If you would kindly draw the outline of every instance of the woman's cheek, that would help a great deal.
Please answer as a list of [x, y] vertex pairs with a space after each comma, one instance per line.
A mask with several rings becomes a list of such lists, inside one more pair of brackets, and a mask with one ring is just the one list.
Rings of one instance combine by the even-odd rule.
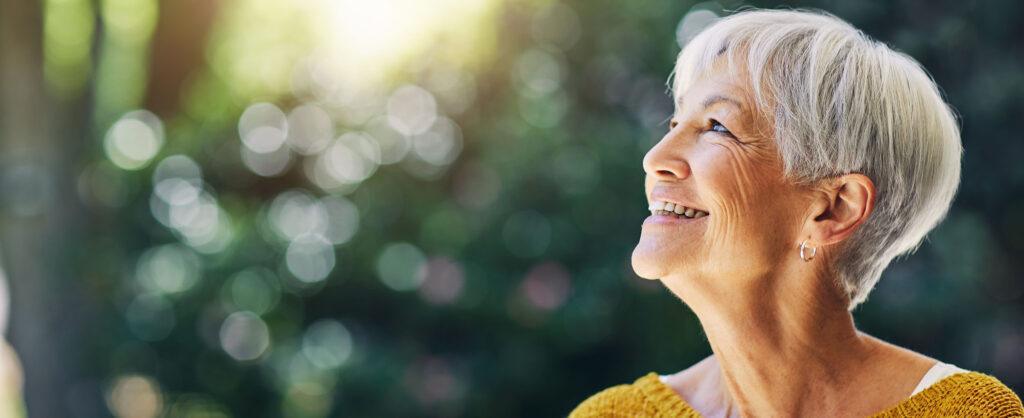
[[709, 150], [712, 152], [703, 152], [696, 158], [691, 163], [696, 181], [700, 190], [701, 202], [709, 213], [707, 228], [705, 232], [706, 244], [709, 249], [720, 249], [729, 245], [736, 232], [734, 228], [742, 213], [741, 200], [737, 198], [736, 187], [727, 164], [728, 162], [720, 150]]
[[708, 237], [712, 248], [729, 249], [729, 253], [737, 251], [735, 247], [753, 243], [749, 234], [769, 217], [772, 210], [768, 194], [772, 194], [769, 179], [772, 175], [764, 169], [764, 164], [734, 144], [711, 144], [707, 152], [703, 153], [700, 166], [706, 186], [708, 209], [711, 214], [709, 218]]

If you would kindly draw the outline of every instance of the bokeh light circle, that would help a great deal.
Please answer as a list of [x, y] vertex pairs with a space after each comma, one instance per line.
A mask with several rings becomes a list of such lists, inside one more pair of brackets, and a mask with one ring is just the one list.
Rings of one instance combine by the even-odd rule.
[[376, 268], [380, 280], [388, 287], [397, 291], [404, 291], [413, 290], [419, 287], [423, 280], [423, 276], [419, 274], [420, 267], [427, 261], [425, 255], [415, 246], [408, 243], [401, 242], [388, 245], [383, 249], [378, 257]]
[[236, 360], [243, 361], [255, 360], [264, 354], [270, 346], [270, 335], [268, 327], [259, 316], [252, 312], [246, 311], [231, 313], [222, 323], [219, 334], [221, 346], [226, 353]]
[[146, 166], [157, 154], [164, 143], [164, 133], [162, 123], [158, 117], [150, 112], [143, 110], [138, 110], [125, 114], [110, 127], [104, 138], [104, 150], [109, 160], [121, 169], [128, 170], [136, 170]]
[[347, 361], [352, 353], [353, 345], [351, 334], [345, 326], [336, 320], [324, 319], [310, 325], [303, 336], [302, 345], [302, 353], [312, 364], [321, 369], [333, 369], [341, 366]]

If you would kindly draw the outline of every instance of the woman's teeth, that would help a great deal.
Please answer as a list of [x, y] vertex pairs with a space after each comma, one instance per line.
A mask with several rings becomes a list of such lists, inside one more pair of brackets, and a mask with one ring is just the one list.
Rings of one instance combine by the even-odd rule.
[[694, 219], [703, 217], [708, 215], [707, 212], [663, 201], [655, 201], [648, 207], [652, 214], [669, 215], [675, 215]]

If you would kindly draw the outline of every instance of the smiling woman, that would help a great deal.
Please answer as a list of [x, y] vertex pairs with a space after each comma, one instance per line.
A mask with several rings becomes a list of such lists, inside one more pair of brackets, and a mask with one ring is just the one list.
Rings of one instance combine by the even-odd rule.
[[912, 251], [947, 212], [959, 183], [961, 148], [956, 120], [926, 72], [911, 58], [873, 40], [840, 19], [821, 12], [749, 10], [722, 19], [701, 32], [682, 51], [676, 64], [674, 88], [676, 107], [669, 131], [644, 157], [645, 185], [651, 216], [646, 219], [631, 261], [638, 276], [660, 281], [695, 312], [715, 354], [675, 374], [660, 376], [652, 373], [629, 385], [615, 386], [589, 398], [572, 413], [574, 417], [603, 416], [1023, 416], [1020, 399], [993, 376], [961, 369], [857, 331], [850, 311], [864, 300], [894, 257]]

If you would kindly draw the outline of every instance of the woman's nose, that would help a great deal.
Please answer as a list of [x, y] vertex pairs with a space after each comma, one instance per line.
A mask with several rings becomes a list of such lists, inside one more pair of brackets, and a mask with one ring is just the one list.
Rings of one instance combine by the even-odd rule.
[[647, 152], [643, 160], [643, 168], [648, 175], [657, 177], [663, 180], [680, 180], [689, 177], [691, 174], [690, 167], [683, 154], [680, 148], [683, 144], [673, 143], [670, 137], [666, 136]]

